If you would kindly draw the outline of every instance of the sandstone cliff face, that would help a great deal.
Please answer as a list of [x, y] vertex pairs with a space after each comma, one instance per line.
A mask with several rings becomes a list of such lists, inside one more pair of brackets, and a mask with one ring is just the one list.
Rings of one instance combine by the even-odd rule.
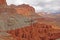
[[[1, 7], [3, 8], [0, 8], [0, 40], [54, 40], [60, 38], [60, 29], [59, 28], [55, 28], [54, 25], [53, 26], [52, 25], [48, 25], [49, 24], [43, 23], [42, 25], [40, 21], [43, 20], [44, 22], [45, 18], [42, 18], [42, 19], [41, 18], [38, 19], [37, 16], [40, 17], [40, 16], [38, 16], [37, 14], [35, 14], [35, 9], [32, 7], [28, 5], [23, 4], [23, 5], [15, 6], [15, 5], [13, 5], [9, 7], [9, 6], [7, 6], [5, 7], [5, 6], [2, 7], [2, 6]], [[5, 5], [7, 3], [5, 2], [6, 0], [0, 0], [0, 5]], [[36, 22], [33, 22], [34, 20], [32, 20], [32, 19], [36, 18], [35, 20], [36, 20]], [[30, 16], [30, 15], [33, 15], [33, 16]], [[29, 15], [30, 17], [28, 17]], [[31, 18], [30, 20], [29, 18]], [[33, 14], [34, 14], [34, 15]], [[47, 18], [46, 18], [47, 19]], [[41, 19], [41, 20], [40, 19]], [[47, 21], [46, 22], [47, 22]]]
[[[17, 29], [23, 27], [23, 26], [27, 26], [31, 24], [30, 19], [31, 21], [31, 18], [24, 16], [21, 15], [17, 13], [16, 9], [11, 7], [7, 8], [9, 7], [2, 8], [4, 7], [0, 8], [0, 31], [4, 31]], [[23, 13], [23, 15], [24, 15], [24, 14]], [[1, 25], [1, 23], [2, 23], [2, 24]]]
[[13, 34], [11, 35], [19, 40], [55, 40], [59, 38], [60, 38], [60, 29], [54, 29], [52, 25], [43, 24], [37, 23], [35, 23], [31, 25], [20, 29], [12, 30], [11, 30], [6, 33]]
[[0, 0], [0, 5], [6, 5], [6, 3], [7, 5], [6, 0]]
[[14, 38], [9, 34], [5, 32], [0, 32], [0, 40], [17, 40]]
[[[12, 22], [7, 22], [11, 19], [9, 18], [14, 18], [12, 17], [16, 15], [16, 11], [12, 8], [1, 8], [0, 15], [0, 31], [6, 30], [5, 31], [10, 28], [8, 28], [9, 23], [10, 23]], [[7, 26], [7, 24], [8, 24], [8, 25]], [[10, 25], [10, 27], [11, 27], [11, 26]]]
[[24, 16], [28, 16], [34, 14], [35, 13], [35, 9], [32, 7], [28, 5], [23, 4], [18, 6], [17, 6], [16, 10], [18, 14], [20, 14]]

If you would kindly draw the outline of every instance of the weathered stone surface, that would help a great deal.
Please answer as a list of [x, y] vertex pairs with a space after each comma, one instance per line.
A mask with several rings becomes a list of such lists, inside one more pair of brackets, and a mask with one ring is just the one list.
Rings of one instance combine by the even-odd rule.
[[34, 14], [35, 13], [35, 9], [32, 7], [28, 5], [24, 4], [17, 6], [16, 10], [18, 14], [20, 14], [24, 16], [28, 16]]
[[14, 38], [9, 34], [5, 32], [0, 32], [0, 40], [17, 40]]
[[6, 3], [7, 5], [6, 0], [0, 0], [0, 5], [6, 5]]
[[13, 37], [15, 37], [20, 40], [54, 40], [60, 38], [60, 29], [54, 29], [52, 25], [43, 24], [37, 23], [35, 23], [31, 25], [20, 29], [12, 30], [11, 30], [6, 33], [12, 34]]
[[30, 20], [31, 22], [31, 18], [24, 16], [21, 15], [17, 13], [18, 12], [14, 9], [16, 8], [8, 7], [10, 8], [7, 7], [5, 8], [0, 8], [1, 9], [0, 12], [0, 30], [3, 31], [12, 30], [20, 28], [26, 26], [30, 25], [31, 24]]
[[[30, 5], [23, 4], [18, 6], [12, 5], [11, 6], [2, 6], [0, 7], [0, 40], [54, 40], [60, 38], [60, 29], [59, 28], [54, 28], [54, 26], [51, 25], [45, 24], [44, 23], [42, 24], [40, 23], [41, 20], [40, 19], [36, 19], [36, 22], [34, 22], [35, 20], [33, 20], [35, 17], [37, 18], [37, 14], [35, 14], [35, 9], [33, 7], [29, 6]], [[0, 5], [6, 5], [6, 0], [0, 0]], [[33, 15], [33, 16], [30, 16], [30, 15]], [[28, 17], [29, 15], [30, 17]], [[43, 18], [42, 20], [44, 20]], [[34, 15], [33, 14], [34, 14]], [[40, 17], [40, 16], [39, 17]]]

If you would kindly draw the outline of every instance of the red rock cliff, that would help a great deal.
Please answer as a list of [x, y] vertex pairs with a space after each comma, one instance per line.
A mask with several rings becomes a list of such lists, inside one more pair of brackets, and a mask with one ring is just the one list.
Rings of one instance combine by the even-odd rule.
[[8, 31], [8, 33], [12, 34], [12, 36], [17, 38], [19, 40], [54, 40], [60, 38], [60, 29], [56, 29], [52, 27], [54, 26], [50, 25], [37, 23], [32, 24], [31, 26], [19, 29]]
[[26, 16], [30, 15], [34, 13], [35, 13], [35, 9], [32, 7], [28, 5], [24, 4], [17, 6], [17, 8], [16, 9], [19, 14]]
[[0, 5], [6, 5], [6, 0], [0, 0]]

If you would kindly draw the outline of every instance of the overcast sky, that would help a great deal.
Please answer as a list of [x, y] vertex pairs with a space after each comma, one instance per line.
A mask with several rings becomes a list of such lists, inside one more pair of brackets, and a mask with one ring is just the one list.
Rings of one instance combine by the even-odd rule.
[[8, 5], [13, 4], [18, 5], [25, 4], [23, 3], [28, 4], [34, 7], [36, 11], [37, 12], [41, 11], [45, 11], [48, 12], [46, 11], [50, 12], [54, 12], [60, 10], [60, 0], [6, 0]]

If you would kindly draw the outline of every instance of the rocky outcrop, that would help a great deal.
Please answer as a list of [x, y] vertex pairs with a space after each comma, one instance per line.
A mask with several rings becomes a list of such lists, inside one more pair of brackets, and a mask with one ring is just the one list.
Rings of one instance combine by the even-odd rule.
[[54, 40], [60, 38], [60, 29], [54, 29], [52, 25], [43, 24], [37, 23], [35, 23], [30, 26], [18, 29], [14, 30], [11, 30], [6, 33], [12, 34], [12, 36], [17, 38], [19, 40]]
[[7, 5], [6, 0], [0, 0], [0, 5]]
[[0, 40], [17, 40], [14, 38], [9, 34], [5, 32], [0, 32]]
[[17, 29], [22, 27], [25, 26], [32, 24], [30, 23], [32, 22], [28, 22], [32, 19], [30, 18], [25, 16], [19, 15], [15, 9], [11, 7], [9, 8], [5, 7], [7, 8], [1, 8], [0, 15], [0, 31], [4, 31]]
[[24, 16], [28, 16], [33, 14], [34, 12], [35, 14], [35, 9], [32, 7], [28, 5], [24, 4], [17, 6], [17, 8], [15, 8], [18, 14], [20, 14]]
[[[37, 15], [37, 14], [35, 14], [35, 9], [32, 7], [28, 5], [24, 4], [18, 6], [12, 5], [11, 6], [7, 6], [5, 7], [5, 6], [1, 6], [2, 8], [0, 8], [0, 40], [54, 40], [60, 38], [60, 29], [59, 28], [55, 28], [54, 25], [52, 26], [52, 25], [49, 25], [45, 23], [42, 24], [39, 22], [42, 20], [44, 21], [46, 19], [42, 18], [43, 19], [39, 18], [39, 19], [37, 19], [37, 16], [40, 17], [40, 16]], [[0, 0], [0, 5], [6, 5], [6, 0]], [[34, 20], [31, 19], [33, 19], [36, 18], [35, 20], [37, 20], [36, 22], [33, 22]], [[30, 15], [33, 15], [33, 16], [30, 16]], [[29, 15], [30, 17], [28, 17]], [[34, 14], [34, 15], [33, 14]], [[29, 18], [30, 18], [30, 19]], [[41, 19], [41, 20], [40, 19]], [[48, 19], [47, 20], [48, 20]], [[47, 21], [46, 21], [47, 22]], [[6, 36], [7, 36], [7, 37]]]

